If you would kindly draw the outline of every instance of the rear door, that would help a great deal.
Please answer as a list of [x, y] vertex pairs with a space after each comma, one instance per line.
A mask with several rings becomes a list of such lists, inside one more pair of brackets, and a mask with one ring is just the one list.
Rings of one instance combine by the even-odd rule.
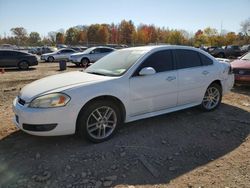
[[[199, 103], [202, 99], [204, 95], [206, 89], [213, 78], [214, 76], [213, 65], [213, 61], [206, 56], [196, 51], [192, 50], [181, 49], [177, 49], [176, 51], [175, 49], [175, 56], [177, 61], [178, 77], [179, 78], [178, 83], [178, 101], [177, 105], [186, 105], [194, 103]], [[207, 65], [204, 64], [206, 63]]]
[[17, 66], [18, 60], [16, 53], [17, 52], [11, 51], [5, 50], [7, 51], [1, 51], [0, 54], [1, 52], [0, 59], [0, 66], [3, 67], [10, 67]]
[[[171, 50], [163, 50], [161, 51], [155, 52], [145, 59], [137, 69], [134, 74], [130, 79], [130, 106], [129, 104], [130, 109], [127, 111], [131, 112], [130, 116], [134, 116], [139, 115], [146, 113], [158, 111], [173, 107], [175, 107], [177, 103], [177, 88], [178, 83], [177, 72], [174, 68], [173, 56]], [[152, 75], [142, 76], [139, 75], [140, 70], [146, 67], [151, 67], [155, 69], [156, 73]]]

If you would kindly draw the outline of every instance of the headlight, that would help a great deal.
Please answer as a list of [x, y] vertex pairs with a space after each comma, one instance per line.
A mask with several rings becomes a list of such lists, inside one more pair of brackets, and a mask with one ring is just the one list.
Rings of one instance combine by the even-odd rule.
[[54, 94], [50, 94], [38, 97], [32, 100], [30, 104], [29, 103], [29, 107], [36, 108], [45, 108], [60, 107], [64, 106], [70, 101], [70, 97], [65, 94], [61, 93], [52, 93]]

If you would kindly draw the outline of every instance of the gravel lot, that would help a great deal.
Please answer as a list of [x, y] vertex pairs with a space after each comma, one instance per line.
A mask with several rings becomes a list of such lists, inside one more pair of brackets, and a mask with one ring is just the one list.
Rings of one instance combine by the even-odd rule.
[[[250, 187], [250, 87], [237, 87], [224, 97], [220, 108], [212, 112], [207, 113], [201, 112], [197, 107], [169, 114], [125, 124], [111, 140], [98, 144], [93, 144], [74, 136], [48, 137], [37, 137], [26, 134], [16, 129], [12, 121], [12, 101], [21, 87], [37, 79], [54, 74], [59, 74], [57, 63], [41, 63], [37, 66], [28, 71], [19, 71], [15, 69], [7, 70], [4, 74], [0, 74], [0, 187], [74, 187], [78, 188], [85, 187], [174, 187]], [[68, 71], [81, 70], [68, 63]]]

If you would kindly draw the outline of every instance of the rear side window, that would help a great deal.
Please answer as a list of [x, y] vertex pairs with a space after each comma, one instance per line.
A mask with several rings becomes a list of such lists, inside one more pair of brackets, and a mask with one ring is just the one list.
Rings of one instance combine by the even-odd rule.
[[201, 53], [199, 53], [202, 63], [202, 64], [206, 66], [207, 65], [212, 65], [213, 64], [213, 60]]
[[138, 75], [140, 70], [143, 68], [147, 67], [151, 67], [154, 68], [157, 73], [160, 72], [169, 71], [174, 69], [173, 62], [172, 51], [170, 50], [162, 50], [164, 51], [159, 51], [154, 53], [147, 58], [141, 65], [136, 72], [135, 75]]
[[197, 67], [202, 65], [201, 62], [199, 55], [196, 51], [190, 50], [186, 50], [178, 49], [176, 50], [175, 51], [176, 55], [177, 63], [179, 69], [186, 68]]
[[112, 49], [105, 48], [101, 48], [101, 53], [107, 53], [113, 51]]

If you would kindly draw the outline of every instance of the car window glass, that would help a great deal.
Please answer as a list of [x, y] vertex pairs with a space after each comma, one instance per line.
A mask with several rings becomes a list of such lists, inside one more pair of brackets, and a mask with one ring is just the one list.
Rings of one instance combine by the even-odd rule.
[[175, 50], [177, 61], [178, 67], [179, 69], [186, 68], [201, 66], [202, 65], [201, 62], [200, 58], [197, 52], [192, 50], [186, 50], [178, 49], [176, 50]]
[[162, 72], [166, 71], [173, 70], [173, 64], [172, 51], [170, 50], [163, 50], [154, 53], [147, 58], [144, 62], [143, 61], [140, 67], [139, 67], [134, 75], [139, 75], [139, 73], [141, 69], [146, 67], [150, 67], [154, 68], [156, 72]]
[[107, 53], [113, 51], [110, 49], [106, 48], [102, 48], [101, 51], [101, 53]]
[[201, 60], [203, 65], [212, 65], [213, 64], [213, 60], [201, 53], [199, 53]]

